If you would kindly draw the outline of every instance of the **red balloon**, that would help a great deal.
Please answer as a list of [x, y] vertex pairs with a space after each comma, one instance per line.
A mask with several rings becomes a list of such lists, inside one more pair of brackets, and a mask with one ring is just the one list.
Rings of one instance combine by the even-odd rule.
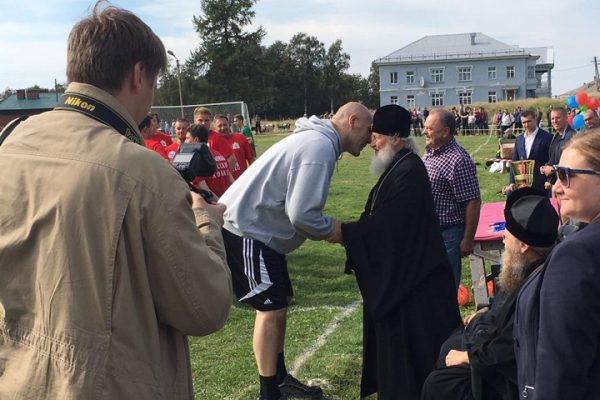
[[597, 110], [600, 105], [600, 100], [597, 98], [589, 98], [588, 103], [588, 109], [590, 109]]
[[588, 101], [588, 97], [587, 93], [584, 92], [580, 92], [576, 94], [576, 100], [578, 105], [586, 105]]
[[568, 121], [568, 124], [571, 125], [572, 125], [574, 116], [571, 114], [570, 113], [567, 117]]

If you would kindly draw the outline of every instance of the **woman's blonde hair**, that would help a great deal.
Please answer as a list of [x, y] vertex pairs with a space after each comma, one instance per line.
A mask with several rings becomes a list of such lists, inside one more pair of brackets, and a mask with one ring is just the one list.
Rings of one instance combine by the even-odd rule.
[[572, 139], [567, 142], [564, 149], [572, 149], [577, 151], [590, 165], [595, 171], [600, 171], [600, 128], [595, 128], [576, 135]]

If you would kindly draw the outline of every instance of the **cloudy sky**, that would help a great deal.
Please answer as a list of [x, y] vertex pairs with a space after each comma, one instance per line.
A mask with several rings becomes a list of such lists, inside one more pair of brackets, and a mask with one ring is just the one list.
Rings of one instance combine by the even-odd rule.
[[[600, 35], [598, 31], [600, 4], [597, 0], [530, 0], [526, 1], [508, 0], [495, 1], [481, 0], [477, 2], [449, 0], [442, 2], [438, 0], [403, 1], [395, 0], [345, 0], [341, 1], [311, 0], [259, 0], [255, 7], [256, 15], [254, 26], [262, 25], [267, 33], [264, 41], [266, 45], [278, 40], [287, 42], [295, 33], [304, 32], [317, 37], [327, 46], [336, 39], [342, 39], [344, 50], [351, 55], [350, 72], [367, 75], [372, 60], [390, 53], [424, 36], [452, 33], [481, 32], [508, 44], [524, 47], [555, 46], [555, 68], [553, 72], [553, 95], [560, 94], [593, 79], [594, 70], [592, 60], [594, 56], [600, 56]], [[65, 68], [67, 36], [74, 23], [86, 15], [93, 0], [55, 0], [33, 1], [0, 0], [0, 92], [6, 88], [19, 89], [37, 84], [43, 87], [53, 87], [55, 77], [59, 83], [66, 82]], [[134, 11], [160, 36], [167, 48], [171, 50], [183, 61], [201, 42], [192, 25], [192, 16], [200, 14], [200, 0], [113, 0], [111, 4]]]

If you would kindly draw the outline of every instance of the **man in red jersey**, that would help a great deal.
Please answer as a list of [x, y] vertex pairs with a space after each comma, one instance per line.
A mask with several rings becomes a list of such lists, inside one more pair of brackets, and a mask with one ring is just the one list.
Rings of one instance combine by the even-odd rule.
[[215, 131], [211, 130], [212, 113], [207, 107], [199, 107], [194, 110], [194, 123], [201, 124], [205, 126], [209, 130], [207, 144], [209, 148], [214, 149], [221, 153], [228, 161], [230, 171], [233, 171], [237, 162], [235, 155], [233, 153], [231, 146]]
[[[220, 197], [229, 187], [234, 180], [229, 170], [229, 165], [223, 155], [217, 150], [208, 146], [216, 162], [216, 167], [214, 175], [211, 177], [199, 177], [194, 180], [192, 184], [202, 189], [207, 189], [201, 184], [204, 180], [208, 188], [215, 196]], [[185, 143], [206, 143], [208, 139], [208, 130], [203, 124], [192, 124], [187, 131]], [[212, 201], [216, 202], [219, 198], [213, 198]]]
[[159, 141], [152, 139], [153, 125], [152, 121], [152, 117], [148, 114], [143, 120], [138, 127], [143, 138], [145, 146], [149, 149], [154, 151], [162, 157], [167, 160], [168, 159], [166, 149]]
[[245, 136], [240, 133], [236, 133], [232, 132], [230, 126], [228, 118], [223, 115], [216, 115], [214, 118], [213, 126], [222, 138], [224, 138], [231, 147], [237, 162], [237, 164], [231, 171], [234, 179], [237, 179], [248, 167], [255, 159], [254, 154], [250, 145]]
[[180, 144], [184, 143], [186, 139], [186, 134], [190, 124], [188, 120], [183, 118], [177, 118], [177, 119], [174, 125], [174, 132], [178, 140], [170, 145], [166, 146], [166, 150], [169, 161], [172, 161], [174, 156], [178, 152]]
[[160, 124], [160, 120], [157, 113], [149, 113], [149, 115], [152, 119], [152, 134], [149, 139], [159, 142], [165, 149], [168, 145], [172, 144], [172, 140], [170, 136], [164, 133], [159, 130]]

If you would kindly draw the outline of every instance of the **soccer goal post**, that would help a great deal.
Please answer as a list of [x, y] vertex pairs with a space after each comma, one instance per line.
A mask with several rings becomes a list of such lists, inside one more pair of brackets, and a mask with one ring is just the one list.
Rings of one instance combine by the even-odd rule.
[[157, 113], [161, 122], [160, 128], [164, 131], [172, 134], [171, 130], [177, 118], [181, 118], [182, 114], [184, 118], [193, 123], [193, 114], [195, 109], [199, 107], [204, 107], [209, 109], [214, 117], [218, 114], [227, 116], [230, 123], [233, 123], [234, 116], [238, 114], [242, 115], [244, 119], [244, 123], [250, 126], [250, 120], [246, 103], [242, 101], [236, 101], [232, 102], [228, 102], [204, 104], [167, 106], [151, 106], [151, 112]]

